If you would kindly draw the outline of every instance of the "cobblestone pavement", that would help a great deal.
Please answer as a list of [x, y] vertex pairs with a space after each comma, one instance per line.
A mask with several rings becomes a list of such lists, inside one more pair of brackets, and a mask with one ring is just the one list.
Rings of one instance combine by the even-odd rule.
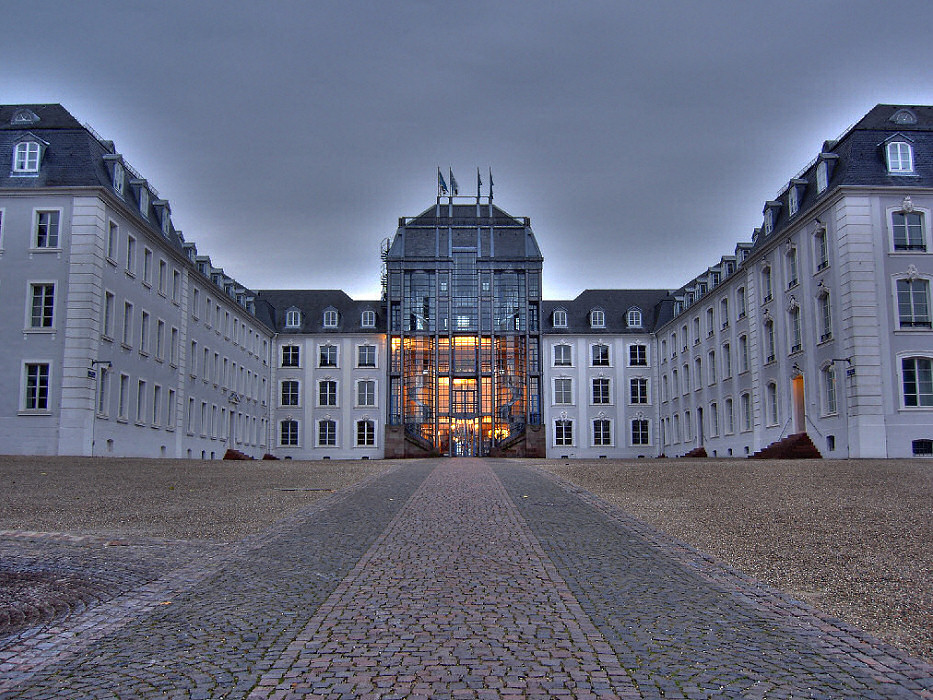
[[325, 499], [259, 535], [225, 547], [179, 542], [102, 543], [0, 533], [0, 552], [5, 568], [11, 556], [23, 570], [40, 565], [96, 580], [105, 594], [61, 620], [0, 639], [0, 698], [446, 697], [801, 698], [933, 698], [933, 668], [889, 648], [673, 541], [587, 493], [529, 467], [506, 461], [443, 460], [409, 462]]

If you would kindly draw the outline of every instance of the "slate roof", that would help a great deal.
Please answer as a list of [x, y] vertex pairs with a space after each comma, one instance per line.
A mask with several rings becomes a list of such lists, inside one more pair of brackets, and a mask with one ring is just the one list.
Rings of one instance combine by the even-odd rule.
[[[259, 290], [256, 297], [257, 317], [262, 312], [262, 320], [277, 332], [284, 334], [332, 334], [355, 333], [386, 333], [386, 326], [384, 302], [376, 300], [355, 301], [342, 290]], [[285, 324], [286, 312], [291, 308], [297, 308], [301, 313], [301, 328], [286, 328]], [[335, 309], [338, 313], [338, 325], [334, 328], [325, 328], [323, 324], [324, 311], [330, 308]], [[367, 310], [375, 312], [376, 319], [374, 328], [362, 327], [362, 312]]]
[[[605, 334], [641, 334], [654, 332], [655, 328], [667, 322], [672, 317], [673, 299], [668, 290], [641, 290], [592, 289], [584, 291], [572, 300], [544, 300], [541, 305], [541, 332], [548, 335]], [[636, 307], [642, 311], [642, 328], [629, 328], [626, 323], [627, 311]], [[605, 315], [605, 328], [592, 328], [590, 324], [590, 312], [595, 309], [603, 310]], [[553, 311], [560, 308], [567, 312], [567, 328], [555, 327], [553, 323]]]

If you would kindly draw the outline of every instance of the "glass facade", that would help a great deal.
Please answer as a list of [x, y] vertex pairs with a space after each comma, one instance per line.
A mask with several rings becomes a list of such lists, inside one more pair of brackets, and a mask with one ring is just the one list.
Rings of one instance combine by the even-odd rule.
[[403, 427], [409, 436], [446, 455], [487, 456], [494, 446], [521, 437], [529, 424], [540, 424], [540, 342], [538, 320], [542, 259], [527, 221], [513, 218], [489, 204], [464, 205], [438, 202], [437, 206], [412, 219], [403, 219], [386, 259], [389, 327], [389, 422]]

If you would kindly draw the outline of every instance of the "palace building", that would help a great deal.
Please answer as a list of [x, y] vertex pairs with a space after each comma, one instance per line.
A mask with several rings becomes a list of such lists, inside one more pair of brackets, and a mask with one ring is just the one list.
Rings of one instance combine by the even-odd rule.
[[933, 275], [933, 107], [878, 105], [837, 139], [825, 142], [816, 157], [763, 206], [761, 227], [678, 289], [590, 289], [569, 300], [542, 299], [544, 260], [528, 218], [512, 216], [487, 197], [449, 194], [439, 172], [439, 195], [423, 213], [399, 219], [397, 233], [383, 246], [383, 298], [356, 301], [340, 290], [252, 290], [237, 282], [173, 225], [170, 203], [108, 142], [57, 105], [0, 106], [0, 205], [0, 290], [8, 310], [0, 327], [4, 355], [0, 362], [0, 453], [220, 458], [230, 449], [255, 457], [350, 459], [439, 455], [619, 458], [695, 455], [746, 457], [755, 453], [796, 454], [801, 445], [826, 457], [898, 457], [933, 454], [933, 333], [929, 285]]

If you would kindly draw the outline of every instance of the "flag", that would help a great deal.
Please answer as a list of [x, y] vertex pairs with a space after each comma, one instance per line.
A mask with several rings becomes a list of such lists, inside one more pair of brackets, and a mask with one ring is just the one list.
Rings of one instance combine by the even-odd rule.
[[438, 190], [439, 194], [448, 194], [448, 188], [446, 183], [442, 176], [440, 169], [438, 167], [437, 171], [438, 183]]
[[449, 173], [451, 190], [453, 195], [458, 195], [459, 191], [457, 182], [454, 177], [451, 170], [449, 168]]

